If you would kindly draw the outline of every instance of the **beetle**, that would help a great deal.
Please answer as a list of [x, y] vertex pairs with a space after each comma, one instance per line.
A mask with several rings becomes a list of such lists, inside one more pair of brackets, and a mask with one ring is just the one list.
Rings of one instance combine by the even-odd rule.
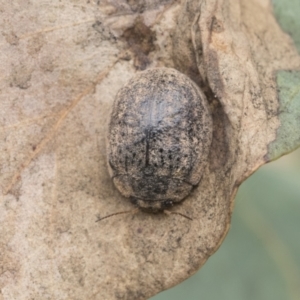
[[208, 103], [204, 94], [196, 84], [187, 76], [172, 68], [155, 68], [140, 72], [135, 76], [124, 86], [118, 92], [114, 102], [109, 125], [107, 151], [107, 156], [109, 172], [114, 184], [121, 194], [130, 199], [133, 204], [142, 210], [155, 213], [165, 210], [182, 201], [200, 181], [207, 159], [212, 139], [212, 120]]

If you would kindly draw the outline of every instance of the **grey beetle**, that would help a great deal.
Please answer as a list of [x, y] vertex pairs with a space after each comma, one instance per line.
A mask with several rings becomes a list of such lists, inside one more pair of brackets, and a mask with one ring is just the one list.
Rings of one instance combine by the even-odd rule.
[[192, 80], [183, 74], [171, 68], [154, 68], [139, 73], [124, 86], [120, 90], [117, 95], [114, 104], [109, 127], [108, 143], [107, 150], [109, 171], [115, 185], [122, 195], [129, 198], [138, 208], [151, 212], [157, 212], [162, 211], [183, 200], [200, 181], [206, 162], [212, 139], [212, 120], [207, 101], [205, 96]]

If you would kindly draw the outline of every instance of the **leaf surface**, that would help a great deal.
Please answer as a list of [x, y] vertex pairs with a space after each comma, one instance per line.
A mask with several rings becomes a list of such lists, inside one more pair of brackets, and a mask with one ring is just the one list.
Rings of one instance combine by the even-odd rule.
[[[278, 113], [280, 107], [275, 76], [277, 70], [299, 69], [300, 59], [292, 40], [278, 25], [268, 2], [248, 1], [189, 1], [182, 3], [170, 1], [116, 1], [90, 2], [80, 1], [19, 1], [2, 4], [0, 66], [1, 70], [0, 129], [0, 166], [1, 170], [0, 227], [0, 285], [2, 299], [145, 299], [182, 281], [196, 272], [219, 247], [229, 228], [234, 198], [239, 184], [261, 165], [275, 157], [269, 145], [276, 140], [281, 123]], [[156, 66], [174, 67], [190, 76], [206, 93], [210, 105], [214, 123], [214, 137], [208, 164], [200, 184], [185, 201], [173, 209], [192, 217], [193, 221], [174, 215], [138, 213], [112, 217], [96, 223], [97, 217], [132, 209], [130, 202], [121, 196], [113, 185], [106, 167], [105, 141], [107, 132], [107, 124], [114, 97], [121, 86], [139, 70]], [[277, 156], [297, 145], [298, 139], [287, 148], [278, 147]]]

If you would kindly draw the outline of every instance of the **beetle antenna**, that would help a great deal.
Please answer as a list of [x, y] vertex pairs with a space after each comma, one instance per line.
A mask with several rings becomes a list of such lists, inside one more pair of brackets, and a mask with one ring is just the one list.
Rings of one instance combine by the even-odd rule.
[[101, 218], [100, 217], [95, 221], [97, 222], [101, 221], [107, 218], [117, 215], [129, 213], [135, 214], [136, 213], [139, 211], [139, 208], [135, 208], [137, 209], [133, 209], [128, 211], [124, 211], [113, 213], [109, 215], [105, 216]]
[[188, 220], [192, 221], [194, 220], [190, 217], [186, 215], [179, 212], [174, 212], [166, 210], [163, 211], [163, 212], [168, 215], [174, 214], [179, 215], [186, 218], [186, 219], [190, 219]]

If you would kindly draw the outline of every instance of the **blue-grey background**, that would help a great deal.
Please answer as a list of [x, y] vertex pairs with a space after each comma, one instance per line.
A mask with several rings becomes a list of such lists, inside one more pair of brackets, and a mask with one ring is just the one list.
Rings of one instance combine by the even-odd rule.
[[243, 183], [238, 192], [235, 202], [235, 207], [232, 218], [231, 228], [224, 242], [219, 249], [196, 274], [176, 287], [152, 297], [151, 300], [167, 300], [197, 299], [214, 300], [218, 299], [227, 300], [300, 300], [300, 295], [300, 149], [276, 161], [262, 167]]

